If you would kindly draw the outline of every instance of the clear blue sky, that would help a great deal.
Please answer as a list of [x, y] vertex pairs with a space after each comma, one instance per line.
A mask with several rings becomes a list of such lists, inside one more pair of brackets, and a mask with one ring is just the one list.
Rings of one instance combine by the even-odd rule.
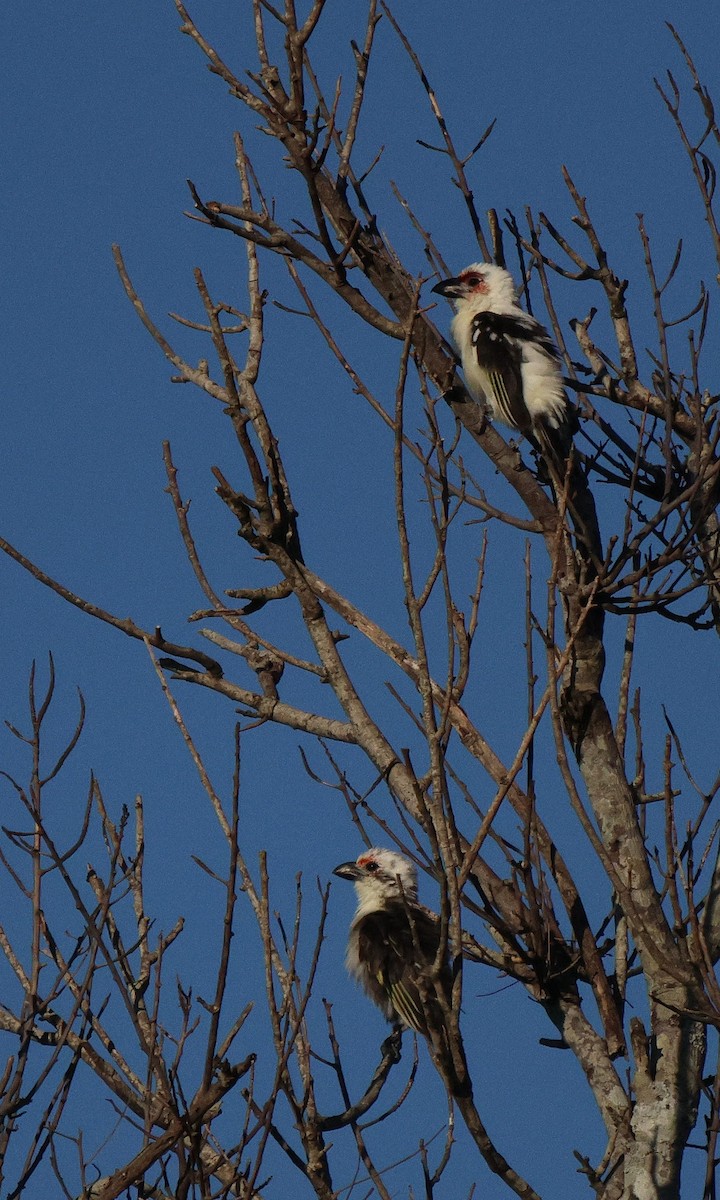
[[[207, 398], [169, 382], [171, 371], [126, 302], [112, 263], [109, 245], [118, 241], [145, 305], [191, 359], [206, 353], [198, 338], [165, 319], [169, 310], [200, 316], [191, 270], [201, 264], [215, 292], [243, 306], [245, 298], [242, 248], [183, 215], [190, 205], [185, 179], [191, 177], [206, 197], [235, 197], [232, 130], [241, 127], [280, 201], [289, 178], [180, 27], [173, 3], [132, 0], [124, 5], [6, 5], [0, 15], [2, 65], [0, 365], [3, 467], [0, 479], [0, 533], [77, 593], [177, 640], [202, 639], [183, 622], [203, 602], [183, 557], [165, 482], [160, 443], [169, 437], [196, 528], [224, 587], [243, 582], [248, 568], [227, 515], [213, 494], [210, 467], [238, 468], [224, 419]], [[676, 297], [679, 311], [714, 274], [699, 204], [673, 128], [651, 80], [669, 66], [691, 93], [665, 19], [675, 23], [695, 57], [702, 79], [719, 95], [720, 9], [712, 2], [487, 5], [461, 0], [445, 5], [399, 0], [395, 10], [425, 64], [461, 146], [469, 148], [495, 116], [498, 128], [470, 170], [479, 208], [545, 211], [566, 230], [573, 212], [560, 173], [565, 163], [584, 194], [619, 270], [631, 277], [630, 304], [639, 313], [650, 311], [634, 214], [643, 211], [661, 264], [669, 265], [678, 236], [685, 238], [686, 260]], [[89, 701], [87, 729], [60, 791], [62, 806], [77, 813], [91, 767], [116, 813], [142, 791], [159, 881], [152, 900], [164, 929], [182, 912], [188, 920], [186, 964], [198, 953], [208, 914], [191, 908], [187, 895], [200, 883], [190, 853], [222, 844], [143, 649], [61, 603], [9, 561], [0, 561], [0, 617], [4, 634], [0, 716], [22, 724], [29, 664], [53, 651], [59, 675], [58, 740], [74, 719], [74, 688]], [[332, 362], [317, 366], [319, 343], [297, 319], [272, 311], [263, 381], [301, 510], [306, 547], [332, 580], [383, 619], [379, 593], [395, 562], [388, 443]], [[372, 180], [372, 201], [411, 270], [424, 269], [420, 247], [390, 197], [390, 179], [406, 195], [454, 268], [478, 255], [442, 158], [417, 149], [416, 138], [437, 142], [437, 134], [404, 54], [384, 22], [371, 75], [373, 102], [359, 145], [368, 165], [381, 143], [387, 150]], [[295, 873], [304, 872], [309, 906], [314, 903], [314, 879], [361, 848], [336, 798], [307, 779], [296, 751], [299, 737], [263, 728], [243, 741], [243, 815], [249, 858], [266, 846], [278, 885], [276, 905], [290, 913]], [[501, 1149], [510, 1152], [523, 1132], [514, 1162], [547, 1197], [574, 1194], [574, 1161], [553, 1152], [546, 1051], [536, 1049], [538, 1037], [549, 1032], [540, 1012], [517, 990], [479, 1000], [478, 1087], [492, 1097], [485, 1115]], [[717, 648], [707, 635], [691, 673], [685, 670], [690, 639], [681, 631], [654, 626], [658, 647], [644, 656], [641, 683], [668, 703], [691, 751], [701, 756], [708, 737], [691, 710], [698, 692], [717, 706]], [[341, 940], [352, 903], [340, 884], [334, 894], [321, 988], [351, 1015], [342, 1032], [363, 1039], [361, 1061], [370, 1060], [384, 1032], [380, 1019], [341, 976]], [[232, 763], [233, 706], [178, 690], [220, 788], [228, 785]], [[347, 41], [362, 36], [364, 4], [334, 0], [324, 16], [319, 65], [326, 81], [351, 70]], [[189, 10], [235, 67], [250, 66], [246, 23], [238, 3], [194, 0]], [[508, 605], [504, 566], [489, 590], [488, 606], [509, 644], [521, 645], [522, 605]], [[595, 1155], [600, 1144], [594, 1111], [578, 1106], [567, 1143]], [[515, 701], [499, 693], [488, 704], [491, 737], [505, 754], [513, 750], [506, 717]], [[490, 564], [512, 558], [517, 579], [523, 543], [494, 531]], [[555, 1054], [549, 1067], [561, 1089], [581, 1088], [571, 1057]], [[284, 303], [295, 303], [287, 277], [268, 261], [264, 283]], [[21, 772], [19, 747], [0, 734], [0, 768]], [[379, 671], [367, 681], [376, 712], [390, 706]], [[372, 384], [387, 389], [389, 361], [381, 357], [369, 368]], [[488, 643], [485, 675], [502, 687], [503, 667]], [[506, 1194], [484, 1175], [477, 1181], [486, 1200]], [[386, 620], [400, 631], [403, 613], [396, 593]], [[454, 1179], [461, 1195], [473, 1180], [460, 1160]], [[489, 994], [495, 985], [488, 973], [468, 990]], [[509, 1063], [518, 1092], [508, 1095], [502, 1078]], [[709, 336], [717, 391], [717, 332]], [[352, 359], [354, 328], [346, 324], [346, 347]], [[357, 761], [358, 780], [369, 782], [368, 770]]]

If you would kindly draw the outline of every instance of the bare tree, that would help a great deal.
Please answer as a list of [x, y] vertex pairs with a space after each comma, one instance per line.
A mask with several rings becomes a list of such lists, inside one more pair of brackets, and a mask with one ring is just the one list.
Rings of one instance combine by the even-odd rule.
[[[80, 725], [52, 766], [42, 765], [42, 734], [53, 687], [39, 701], [33, 676], [30, 693], [29, 781], [11, 781], [26, 824], [7, 829], [3, 866], [27, 906], [29, 941], [1, 935], [17, 1001], [0, 1007], [0, 1020], [17, 1047], [4, 1072], [1, 1137], [28, 1147], [10, 1194], [19, 1195], [45, 1158], [66, 1195], [239, 1196], [269, 1196], [281, 1171], [324, 1198], [347, 1186], [348, 1148], [353, 1145], [364, 1194], [390, 1195], [383, 1169], [364, 1132], [370, 1122], [395, 1115], [412, 1093], [415, 1065], [398, 1091], [396, 1045], [386, 1042], [362, 1096], [351, 1094], [329, 1004], [322, 1046], [310, 1022], [328, 895], [321, 892], [318, 936], [305, 947], [302, 892], [293, 918], [276, 921], [266, 863], [254, 874], [238, 833], [238, 771], [227, 800], [214, 786], [182, 717], [177, 684], [204, 689], [235, 704], [245, 724], [272, 724], [303, 732], [319, 752], [305, 755], [306, 770], [336, 790], [364, 844], [392, 843], [414, 859], [436, 884], [443, 937], [456, 971], [444, 1030], [449, 1056], [429, 1031], [429, 1056], [442, 1080], [438, 1114], [446, 1139], [433, 1160], [420, 1130], [414, 1149], [426, 1196], [440, 1194], [462, 1121], [464, 1141], [518, 1197], [538, 1196], [515, 1164], [514, 1147], [495, 1145], [472, 1065], [475, 1001], [462, 980], [471, 969], [516, 981], [548, 1015], [548, 1045], [575, 1056], [604, 1123], [608, 1143], [599, 1162], [577, 1155], [589, 1191], [604, 1200], [674, 1198], [690, 1137], [704, 1119], [705, 1200], [714, 1197], [719, 1091], [707, 1044], [720, 1019], [720, 868], [713, 811], [719, 785], [700, 786], [670, 720], [657, 763], [632, 679], [639, 626], [720, 632], [718, 394], [702, 380], [711, 297], [704, 285], [678, 318], [667, 297], [681, 283], [681, 248], [663, 277], [642, 218], [638, 219], [657, 337], [646, 368], [625, 300], [627, 282], [610, 260], [585, 200], [567, 174], [573, 232], [529, 208], [522, 218], [477, 211], [467, 172], [491, 128], [469, 152], [459, 146], [410, 41], [386, 5], [369, 0], [364, 34], [352, 46], [354, 80], [325, 93], [313, 65], [313, 42], [327, 0], [314, 0], [301, 19], [293, 1], [252, 0], [256, 60], [239, 75], [176, 0], [183, 28], [229, 90], [249, 128], [259, 124], [290, 171], [281, 201], [256, 173], [243, 136], [235, 135], [238, 195], [219, 201], [191, 182], [194, 217], [246, 257], [247, 299], [214, 297], [200, 270], [195, 277], [203, 315], [176, 317], [207, 344], [196, 366], [182, 356], [143, 305], [118, 248], [115, 259], [129, 300], [182, 381], [222, 405], [236, 458], [231, 470], [215, 470], [215, 490], [234, 518], [248, 557], [246, 586], [197, 545], [169, 443], [164, 460], [182, 542], [202, 593], [203, 649], [173, 641], [74, 594], [3, 540], [2, 548], [64, 599], [146, 646], [228, 844], [226, 874], [204, 871], [225, 897], [214, 995], [171, 989], [163, 963], [182, 929], [155, 936], [143, 892], [143, 809], [113, 821], [94, 779], [74, 842], [60, 845], [42, 800], [79, 737]], [[550, 493], [524, 446], [506, 442], [465, 390], [424, 284], [447, 266], [411, 197], [395, 196], [423, 251], [426, 274], [410, 271], [380, 228], [371, 164], [358, 163], [357, 139], [369, 93], [368, 74], [380, 26], [408, 55], [438, 128], [438, 138], [480, 256], [512, 266], [533, 305], [542, 299], [582, 421], [563, 486]], [[281, 351], [266, 335], [263, 262], [279, 255], [296, 293], [292, 319], [311, 324], [374, 414], [378, 451], [393, 463], [399, 571], [408, 623], [404, 641], [383, 621], [383, 595], [370, 613], [312, 563], [274, 427], [275, 398], [261, 391], [262, 360]], [[483, 731], [482, 674], [475, 650], [481, 619], [487, 543], [524, 538], [525, 580], [506, 603], [524, 611], [527, 718], [511, 758], [500, 756]], [[672, 31], [696, 105], [687, 104], [673, 75], [657, 86], [692, 167], [719, 270], [714, 161], [720, 136], [711, 100], [679, 35]], [[59, 1150], [68, 1098], [89, 1074], [113, 1099], [127, 1152], [112, 1175], [97, 1178], [79, 1137], [74, 1169]], [[227, 1000], [238, 896], [257, 919], [272, 1049], [245, 1036], [249, 1008]], [[552, 827], [573, 813], [606, 881], [602, 904], [586, 885], [583, 862], [566, 862]], [[382, 658], [401, 722], [381, 723], [364, 655]], [[394, 376], [376, 396], [362, 371], [379, 340], [394, 346]], [[544, 728], [551, 730], [565, 796], [560, 806], [537, 750]], [[58, 883], [78, 910], [79, 931], [62, 932], [50, 917]], [[106, 865], [78, 878], [77, 853], [99, 831]], [[552, 288], [570, 280], [576, 304], [572, 340]], [[340, 301], [352, 316], [352, 352], [326, 316]], [[351, 746], [373, 769], [370, 789], [354, 781], [344, 752]], [[617, 640], [622, 617], [622, 666], [615, 687], [605, 672], [606, 652]], [[680, 324], [687, 334], [683, 359], [669, 334]]]

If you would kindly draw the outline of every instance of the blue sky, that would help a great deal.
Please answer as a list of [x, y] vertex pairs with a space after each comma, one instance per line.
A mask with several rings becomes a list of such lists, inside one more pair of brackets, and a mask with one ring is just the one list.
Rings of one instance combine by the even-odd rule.
[[[240, 244], [187, 219], [189, 176], [205, 197], [234, 198], [232, 130], [242, 127], [259, 172], [282, 206], [290, 181], [267, 144], [179, 28], [172, 2], [122, 5], [6, 5], [0, 16], [2, 65], [0, 323], [3, 333], [0, 386], [4, 467], [0, 481], [0, 533], [68, 586], [97, 603], [179, 640], [200, 639], [184, 618], [203, 603], [181, 549], [162, 464], [161, 442], [170, 439], [196, 530], [223, 587], [244, 581], [254, 572], [213, 489], [210, 466], [239, 470], [222, 413], [209, 399], [170, 382], [171, 370], [134, 315], [115, 274], [109, 247], [117, 241], [148, 309], [190, 359], [206, 353], [198, 337], [165, 318], [169, 310], [200, 317], [191, 269], [201, 264], [213, 292], [244, 306], [244, 262]], [[630, 304], [650, 345], [653, 334], [635, 213], [644, 212], [659, 262], [669, 265], [678, 236], [685, 238], [685, 261], [674, 297], [680, 310], [714, 272], [700, 206], [672, 126], [651, 80], [670, 66], [691, 100], [682, 62], [664, 21], [674, 22], [694, 55], [701, 77], [717, 94], [720, 12], [714, 2], [487, 5], [456, 0], [447, 6], [401, 0], [394, 9], [422, 59], [460, 146], [467, 150], [495, 116], [497, 129], [469, 169], [479, 208], [545, 211], [567, 231], [573, 212], [560, 172], [567, 164], [629, 286]], [[22, 724], [29, 662], [54, 652], [60, 685], [53, 728], [59, 743], [75, 715], [75, 687], [88, 701], [87, 731], [57, 791], [65, 813], [77, 813], [92, 768], [115, 812], [143, 792], [158, 883], [151, 897], [163, 929], [182, 911], [188, 919], [187, 948], [178, 952], [188, 971], [201, 945], [208, 914], [188, 905], [188, 892], [201, 884], [190, 857], [200, 841], [218, 855], [222, 844], [143, 649], [60, 602], [9, 561], [1, 561], [0, 603], [4, 638], [0, 717]], [[320, 571], [400, 634], [404, 626], [397, 584], [389, 443], [307, 323], [270, 308], [262, 386], [293, 483], [306, 551]], [[437, 133], [404, 53], [384, 22], [371, 72], [369, 109], [358, 147], [360, 164], [387, 147], [369, 185], [381, 222], [413, 271], [424, 269], [420, 245], [391, 198], [391, 179], [411, 202], [454, 269], [477, 256], [470, 228], [442, 157], [418, 149], [416, 138], [437, 142]], [[309, 781], [300, 764], [297, 735], [263, 728], [243, 739], [243, 818], [248, 858], [267, 847], [278, 886], [277, 905], [291, 912], [295, 873], [304, 872], [309, 906], [314, 903], [314, 880], [361, 848], [337, 796]], [[518, 990], [481, 999], [478, 1082], [493, 1098], [490, 1128], [506, 1153], [525, 1130], [515, 1161], [541, 1192], [560, 1179], [567, 1195], [576, 1187], [574, 1159], [545, 1151], [554, 1130], [543, 1076], [550, 1052], [537, 1049], [537, 1038], [549, 1032], [539, 1011]], [[642, 637], [638, 679], [651, 695], [649, 720], [657, 748], [663, 733], [655, 698], [665, 698], [707, 785], [714, 766], [706, 755], [707, 727], [694, 707], [699, 695], [717, 719], [717, 647], [705, 634], [698, 654], [685, 631], [650, 623]], [[487, 629], [479, 654], [489, 693], [481, 701], [494, 745], [511, 758], [525, 691], [506, 695], [503, 646], [522, 646], [523, 607], [512, 600], [521, 579], [522, 539], [501, 530], [491, 534]], [[350, 1016], [343, 1031], [364, 1038], [363, 1060], [375, 1053], [383, 1023], [341, 976], [341, 937], [352, 903], [335, 888], [320, 993], [332, 995]], [[227, 790], [232, 770], [232, 705], [176, 688], [219, 786]], [[318, 37], [318, 67], [327, 85], [352, 70], [347, 41], [362, 36], [364, 5], [329, 3]], [[189, 10], [233, 66], [251, 65], [244, 5], [195, 0]], [[574, 1105], [567, 1143], [596, 1155], [601, 1144], [593, 1110]], [[382, 668], [347, 646], [367, 675], [369, 704], [395, 722]], [[376, 347], [366, 377], [390, 403], [395, 348]], [[349, 358], [364, 370], [368, 355], [355, 327], [340, 313], [338, 330]], [[296, 301], [279, 264], [262, 261], [265, 285], [286, 305]], [[567, 1094], [580, 1083], [574, 1062], [556, 1053], [549, 1068]], [[20, 747], [4, 735], [0, 767], [22, 772]], [[460, 1158], [455, 1185], [467, 1192], [475, 1170]], [[359, 785], [371, 782], [367, 766], [349, 757]], [[503, 1189], [482, 1175], [483, 1196], [493, 1200]], [[708, 338], [717, 392], [717, 328]], [[559, 288], [568, 320], [578, 300]], [[573, 848], [577, 835], [560, 821], [561, 836]], [[505, 1092], [508, 1060], [518, 1087]], [[478, 994], [496, 986], [479, 977]]]

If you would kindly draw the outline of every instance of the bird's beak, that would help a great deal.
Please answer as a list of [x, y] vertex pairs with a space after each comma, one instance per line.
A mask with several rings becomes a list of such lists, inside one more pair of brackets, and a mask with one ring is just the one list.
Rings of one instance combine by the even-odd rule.
[[457, 298], [463, 294], [463, 285], [460, 277], [451, 277], [447, 279], [442, 280], [432, 287], [431, 291], [450, 298]]
[[351, 861], [342, 863], [333, 869], [333, 874], [341, 878], [352, 881], [357, 879], [361, 876], [362, 872], [355, 862]]

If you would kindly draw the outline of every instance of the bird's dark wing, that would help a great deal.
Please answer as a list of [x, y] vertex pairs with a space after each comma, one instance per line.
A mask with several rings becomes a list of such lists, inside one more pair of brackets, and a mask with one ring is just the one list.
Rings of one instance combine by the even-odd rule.
[[367, 972], [367, 988], [375, 1002], [387, 1010], [388, 1004], [395, 1015], [408, 1027], [427, 1035], [427, 1022], [418, 984], [419, 977], [428, 972], [436, 956], [439, 939], [439, 924], [419, 908], [412, 908], [413, 920], [412, 928], [404, 905], [396, 904], [368, 914], [357, 925], [358, 955]]
[[521, 343], [526, 342], [531, 342], [538, 348], [544, 351], [548, 356], [556, 361], [560, 360], [558, 349], [544, 326], [527, 314], [520, 312], [514, 315], [508, 314], [492, 314], [502, 332], [503, 336]]
[[530, 415], [524, 402], [521, 375], [522, 349], [518, 336], [517, 329], [522, 323], [515, 318], [491, 312], [480, 312], [473, 317], [471, 334], [479, 365], [487, 377], [491, 394], [488, 399], [497, 416], [507, 424], [527, 435], [531, 430]]
[[[535, 348], [540, 350], [557, 364], [561, 362], [559, 351], [545, 328], [533, 318], [526, 314], [521, 313], [515, 316], [503, 316], [497, 318], [502, 322], [505, 337], [514, 339], [521, 353], [523, 344], [532, 343]], [[567, 457], [572, 441], [573, 435], [578, 432], [579, 424], [575, 408], [565, 400], [564, 420], [556, 420], [556, 427], [551, 431], [556, 454], [561, 447], [563, 459]]]

